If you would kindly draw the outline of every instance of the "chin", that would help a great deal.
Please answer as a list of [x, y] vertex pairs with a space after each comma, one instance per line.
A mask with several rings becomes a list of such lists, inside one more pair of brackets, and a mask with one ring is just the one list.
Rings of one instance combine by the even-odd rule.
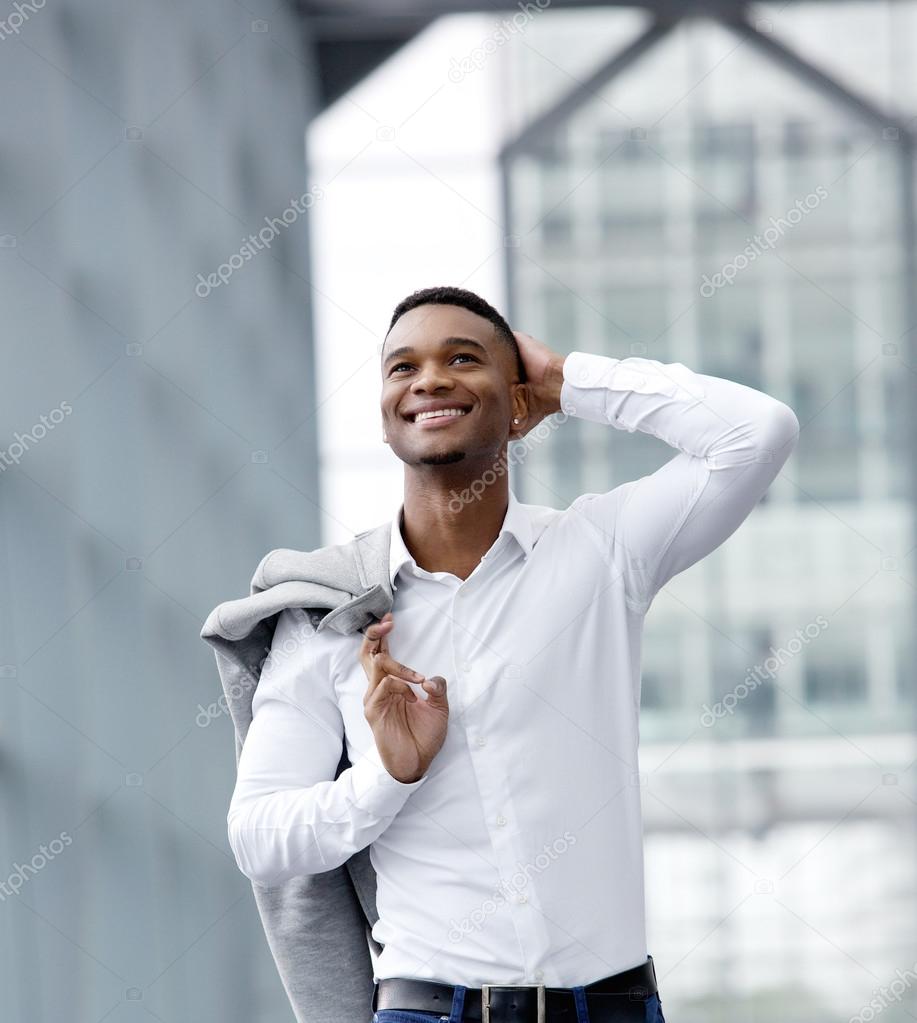
[[452, 451], [422, 456], [418, 460], [419, 464], [432, 465], [438, 465], [453, 464], [464, 460], [465, 456], [465, 451]]

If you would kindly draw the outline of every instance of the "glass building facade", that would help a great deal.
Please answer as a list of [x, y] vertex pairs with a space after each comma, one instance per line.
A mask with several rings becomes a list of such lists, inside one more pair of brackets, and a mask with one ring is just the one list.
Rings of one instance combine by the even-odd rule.
[[[514, 321], [558, 350], [651, 358], [739, 381], [787, 401], [802, 423], [798, 447], [754, 513], [721, 548], [665, 586], [647, 615], [643, 654], [641, 752], [651, 953], [657, 958], [667, 1016], [679, 1023], [778, 1020], [794, 1023], [852, 1019], [917, 960], [915, 845], [914, 527], [908, 409], [917, 381], [907, 331], [908, 247], [901, 139], [892, 128], [869, 124], [714, 21], [683, 22], [605, 85], [582, 88], [594, 69], [639, 32], [630, 12], [552, 14], [533, 19], [511, 58], [509, 118], [522, 125], [580, 87], [583, 102], [507, 159], [508, 258]], [[829, 71], [843, 80], [848, 61], [879, 104], [911, 112], [917, 104], [911, 67], [915, 4], [873, 15], [881, 37], [857, 35], [858, 7], [817, 3], [799, 11], [761, 9], [757, 29], [805, 54], [841, 39]], [[659, 439], [570, 419], [544, 443], [531, 446], [514, 477], [521, 500], [557, 506], [654, 471], [673, 455]], [[913, 976], [905, 991], [882, 1007], [887, 1021], [912, 1019], [917, 1008]]]

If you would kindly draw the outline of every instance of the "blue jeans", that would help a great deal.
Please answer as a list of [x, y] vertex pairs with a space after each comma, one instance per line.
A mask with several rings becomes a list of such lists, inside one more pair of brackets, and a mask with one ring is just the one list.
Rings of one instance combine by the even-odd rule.
[[[372, 1023], [461, 1023], [463, 1014], [465, 987], [458, 985], [455, 989], [450, 1016], [433, 1012], [395, 1009], [380, 1009], [373, 1014]], [[647, 997], [645, 1004], [645, 1023], [666, 1023], [662, 1012], [661, 1001], [657, 993]], [[584, 987], [573, 987], [577, 1013], [577, 1023], [589, 1023]]]

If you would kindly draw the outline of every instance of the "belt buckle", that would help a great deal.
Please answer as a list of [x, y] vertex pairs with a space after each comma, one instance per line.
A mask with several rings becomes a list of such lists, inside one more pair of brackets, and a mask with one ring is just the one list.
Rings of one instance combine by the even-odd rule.
[[490, 988], [495, 987], [509, 988], [516, 987], [535, 987], [537, 991], [537, 1012], [536, 1023], [545, 1023], [545, 984], [520, 984], [516, 985], [496, 984], [482, 984], [482, 1023], [491, 1023], [490, 1016]]

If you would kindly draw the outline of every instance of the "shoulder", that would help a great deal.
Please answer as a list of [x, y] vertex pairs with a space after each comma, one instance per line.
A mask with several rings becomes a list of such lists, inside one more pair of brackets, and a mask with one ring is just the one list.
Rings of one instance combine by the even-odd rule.
[[327, 545], [308, 550], [285, 548], [273, 548], [262, 557], [252, 577], [251, 590], [253, 594], [283, 582], [298, 581], [332, 583], [342, 591], [356, 592], [368, 575], [379, 571], [379, 566], [388, 556], [391, 523], [386, 521], [355, 535], [345, 542]]
[[301, 704], [304, 695], [311, 693], [313, 698], [321, 694], [332, 695], [334, 686], [332, 667], [338, 640], [346, 639], [330, 630], [316, 631], [316, 613], [320, 619], [321, 613], [299, 607], [289, 607], [279, 611], [269, 651], [262, 665], [256, 695], [258, 702], [271, 697]]
[[564, 514], [563, 510], [546, 505], [534, 504], [520, 502], [519, 508], [529, 522], [533, 544], [537, 544], [543, 535], [559, 522]]
[[533, 545], [542, 544], [545, 549], [557, 546], [567, 555], [572, 555], [581, 548], [587, 555], [595, 553], [596, 547], [606, 558], [613, 546], [617, 519], [636, 481], [629, 481], [605, 493], [588, 492], [579, 495], [564, 509], [538, 505], [522, 505], [531, 524]]
[[561, 509], [552, 506], [532, 504], [519, 504], [530, 524], [533, 542], [537, 543], [539, 539], [548, 538], [558, 533], [572, 531], [591, 532], [592, 515], [596, 509], [597, 504], [601, 505], [603, 520], [607, 524], [609, 510], [620, 507], [625, 500], [633, 482], [623, 484], [608, 493], [586, 493], [578, 495], [567, 507]]

